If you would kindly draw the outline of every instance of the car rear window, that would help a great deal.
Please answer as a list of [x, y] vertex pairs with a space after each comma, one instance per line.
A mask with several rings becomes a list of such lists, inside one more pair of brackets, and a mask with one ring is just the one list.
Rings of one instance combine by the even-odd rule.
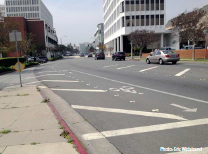
[[163, 51], [164, 54], [174, 54], [174, 52], [172, 51]]

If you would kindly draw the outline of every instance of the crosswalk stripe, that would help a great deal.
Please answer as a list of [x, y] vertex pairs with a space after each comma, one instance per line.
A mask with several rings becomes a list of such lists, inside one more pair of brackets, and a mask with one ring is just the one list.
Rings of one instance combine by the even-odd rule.
[[118, 68], [116, 68], [120, 70], [123, 69], [133, 67], [136, 65], [132, 65], [130, 66]]
[[137, 134], [152, 132], [167, 130], [169, 130], [183, 128], [191, 127], [196, 126], [207, 125], [208, 123], [208, 118], [204, 119], [200, 119], [187, 121], [172, 123], [163, 124], [155, 125], [140, 127], [130, 128], [117, 130], [105, 131], [98, 133], [94, 133], [84, 134], [83, 137], [86, 140], [94, 140], [106, 138], [113, 137], [128, 135]]

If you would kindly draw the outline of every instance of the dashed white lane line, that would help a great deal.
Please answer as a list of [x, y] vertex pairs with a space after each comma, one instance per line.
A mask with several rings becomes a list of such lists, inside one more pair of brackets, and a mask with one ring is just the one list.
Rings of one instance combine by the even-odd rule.
[[170, 93], [163, 91], [158, 90], [145, 87], [141, 86], [128, 83], [127, 83], [120, 81], [107, 78], [91, 74], [82, 72], [75, 70], [70, 70], [81, 74], [83, 74], [94, 77], [110, 81], [126, 85], [135, 87], [147, 90], [152, 91], [159, 93], [168, 95], [176, 97], [185, 99], [197, 102], [208, 104], [208, 101], [206, 101], [202, 100], [189, 97], [185, 96], [172, 93]]
[[206, 119], [201, 119], [186, 121], [180, 122], [170, 123], [155, 125], [140, 127], [131, 128], [116, 130], [106, 131], [98, 133], [94, 133], [84, 134], [83, 137], [86, 140], [94, 140], [106, 138], [113, 137], [128, 135], [137, 134], [152, 132], [167, 130], [183, 128], [192, 127], [196, 126], [207, 125], [208, 123], [208, 118]]
[[114, 65], [105, 66], [102, 68], [107, 68], [117, 66], [119, 65], [118, 64]]
[[39, 72], [35, 74], [49, 73], [58, 72], [56, 71], [42, 71], [44, 72]]
[[130, 66], [129, 66], [118, 68], [116, 68], [120, 70], [123, 69], [133, 67], [136, 65], [132, 65]]
[[159, 67], [157, 66], [155, 67], [153, 67], [139, 71], [140, 73], [143, 72], [157, 68]]
[[92, 92], [103, 93], [108, 91], [106, 90], [101, 90], [87, 89], [57, 89], [53, 88], [50, 90], [57, 91], [65, 91], [78, 92]]
[[115, 113], [127, 114], [132, 115], [136, 115], [150, 117], [164, 118], [167, 119], [184, 120], [188, 120], [181, 117], [175, 115], [163, 113], [155, 113], [151, 112], [139, 111], [131, 110], [115, 109], [107, 108], [95, 107], [83, 106], [73, 105], [71, 106], [75, 109], [85, 110], [96, 111], [106, 112]]
[[202, 146], [202, 151], [184, 151], [180, 152], [168, 153], [166, 154], [208, 154], [208, 147], [204, 147], [204, 149]]
[[65, 83], [78, 83], [80, 81], [76, 81], [64, 80], [42, 80], [40, 81], [47, 82], [52, 82]]
[[191, 70], [192, 69], [187, 68], [189, 69], [186, 69], [183, 71], [175, 75], [177, 77], [179, 77]]

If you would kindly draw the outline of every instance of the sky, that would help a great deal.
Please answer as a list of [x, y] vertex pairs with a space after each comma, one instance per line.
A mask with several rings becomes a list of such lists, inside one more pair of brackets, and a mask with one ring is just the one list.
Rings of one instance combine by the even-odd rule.
[[[64, 44], [68, 44], [70, 43], [78, 45], [83, 42], [94, 42], [94, 34], [96, 30], [96, 27], [98, 24], [103, 22], [103, 0], [42, 0], [51, 12], [53, 16], [54, 22], [54, 26], [56, 29], [58, 37], [60, 43], [60, 38], [62, 38]], [[200, 8], [208, 4], [208, 0], [167, 0], [167, 10], [166, 8], [167, 17], [166, 22], [181, 13], [187, 10], [188, 11], [192, 10], [195, 8]], [[0, 0], [0, 4], [4, 4], [4, 0]]]

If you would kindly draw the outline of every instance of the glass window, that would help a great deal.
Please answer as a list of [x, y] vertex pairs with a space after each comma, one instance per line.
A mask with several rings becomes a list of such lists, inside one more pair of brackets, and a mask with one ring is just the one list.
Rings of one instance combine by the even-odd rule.
[[146, 26], [149, 26], [149, 15], [146, 15]]
[[141, 18], [141, 26], [144, 26], [144, 15], [142, 15]]
[[161, 52], [159, 51], [155, 54], [157, 55], [161, 55]]
[[126, 7], [125, 8], [127, 12], [130, 11], [129, 2], [130, 1], [126, 1]]
[[149, 0], [146, 0], [146, 11], [149, 11]]
[[159, 25], [159, 15], [156, 15], [156, 25]]
[[138, 0], [136, 2], [136, 11], [140, 11], [140, 9], [139, 6], [140, 8], [139, 1]]
[[129, 27], [130, 25], [130, 17], [128, 16], [126, 16], [126, 27]]
[[156, 0], [156, 10], [159, 10], [159, 0]]
[[140, 21], [139, 23], [140, 16], [136, 16], [136, 26], [140, 26]]
[[141, 0], [141, 11], [144, 11], [144, 0]]
[[131, 1], [131, 11], [132, 11], [136, 10], [134, 8], [135, 4], [134, 6], [134, 1]]
[[132, 16], [132, 26], [135, 26], [135, 16]]
[[164, 0], [160, 0], [160, 10], [164, 10]]
[[155, 25], [154, 15], [151, 15], [151, 25]]
[[151, 0], [151, 10], [155, 11], [153, 10], [155, 10], [155, 5], [154, 0]]
[[164, 15], [160, 15], [160, 25], [164, 25]]

